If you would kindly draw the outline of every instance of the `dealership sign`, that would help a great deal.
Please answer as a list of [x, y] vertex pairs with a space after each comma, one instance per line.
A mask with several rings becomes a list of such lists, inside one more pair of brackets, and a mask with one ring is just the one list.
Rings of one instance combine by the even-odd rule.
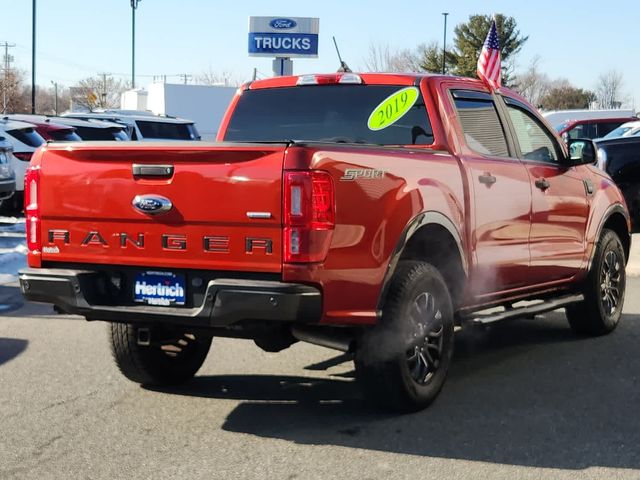
[[310, 57], [314, 58], [318, 56], [318, 46], [319, 18], [283, 17], [250, 17], [249, 25], [248, 51], [250, 56], [286, 57]]

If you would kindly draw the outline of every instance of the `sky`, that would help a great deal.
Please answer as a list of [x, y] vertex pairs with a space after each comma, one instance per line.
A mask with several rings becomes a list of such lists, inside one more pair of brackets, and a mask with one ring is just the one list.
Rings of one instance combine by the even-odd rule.
[[[271, 76], [271, 59], [247, 56], [248, 16], [320, 17], [319, 59], [294, 59], [294, 74], [335, 71], [339, 65], [331, 37], [336, 36], [343, 58], [353, 70], [362, 69], [371, 43], [396, 49], [412, 48], [421, 43], [443, 40], [443, 12], [448, 12], [447, 44], [452, 40], [454, 26], [469, 19], [469, 15], [501, 13], [515, 18], [521, 33], [530, 37], [516, 59], [517, 70], [525, 70], [533, 58], [540, 57], [539, 69], [553, 78], [567, 78], [577, 87], [595, 89], [599, 75], [614, 69], [622, 73], [628, 106], [640, 108], [640, 65], [637, 52], [640, 41], [640, 6], [636, 0], [618, 0], [613, 8], [609, 2], [563, 1], [540, 0], [534, 1], [440, 1], [380, 0], [266, 1], [247, 0], [231, 2], [216, 0], [141, 0], [136, 15], [136, 86], [144, 86], [152, 82], [154, 75], [167, 75], [167, 82], [179, 83], [183, 73], [195, 76], [208, 71], [216, 73], [229, 72], [239, 80], [248, 80], [256, 67], [260, 77]], [[37, 0], [36, 84], [50, 86], [52, 81], [68, 87], [83, 78], [106, 72], [128, 81], [131, 73], [131, 0]], [[0, 0], [0, 41], [17, 45], [8, 52], [16, 59], [14, 65], [31, 75], [31, 0]]]

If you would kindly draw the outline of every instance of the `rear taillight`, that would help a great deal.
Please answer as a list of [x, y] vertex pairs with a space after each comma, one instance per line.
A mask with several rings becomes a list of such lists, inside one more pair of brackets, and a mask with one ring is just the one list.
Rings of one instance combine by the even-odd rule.
[[29, 167], [25, 174], [24, 203], [26, 222], [27, 246], [30, 253], [40, 253], [42, 247], [41, 234], [41, 221], [39, 199], [40, 167]]
[[14, 152], [14, 156], [20, 160], [23, 161], [28, 162], [30, 161], [32, 156], [32, 152]]
[[284, 178], [284, 262], [288, 263], [311, 262], [321, 262], [325, 260], [330, 245], [335, 223], [335, 199], [333, 181], [329, 173], [318, 171], [286, 171]]

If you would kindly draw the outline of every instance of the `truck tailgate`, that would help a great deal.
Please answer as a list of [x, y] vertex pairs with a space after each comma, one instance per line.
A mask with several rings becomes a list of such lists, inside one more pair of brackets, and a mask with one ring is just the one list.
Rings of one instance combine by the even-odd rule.
[[[74, 146], [47, 146], [40, 156], [42, 262], [64, 262], [242, 271], [265, 272], [281, 272], [282, 248], [282, 173], [285, 144], [199, 144], [175, 142], [154, 144], [78, 144]], [[171, 201], [171, 209], [162, 213], [144, 211], [146, 207], [154, 208], [158, 198]]]

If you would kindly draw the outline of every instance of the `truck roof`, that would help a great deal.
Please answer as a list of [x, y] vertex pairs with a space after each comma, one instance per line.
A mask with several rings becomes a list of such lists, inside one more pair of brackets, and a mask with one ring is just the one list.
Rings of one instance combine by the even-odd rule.
[[[319, 84], [328, 83], [358, 84], [401, 85], [412, 85], [416, 82], [424, 78], [463, 79], [462, 77], [424, 73], [369, 73], [335, 72], [333, 73], [319, 73], [289, 76], [275, 77], [259, 80], [247, 83], [243, 88], [248, 89], [274, 88], [283, 87], [287, 87], [299, 85], [312, 85], [311, 79], [316, 78]], [[481, 81], [474, 79], [468, 79], [464, 78], [464, 80], [474, 81], [481, 85]], [[310, 83], [301, 83], [306, 81]]]
[[173, 117], [161, 116], [152, 114], [134, 114], [105, 111], [103, 112], [66, 112], [61, 115], [64, 117], [69, 117], [83, 119], [91, 119], [113, 121], [117, 122], [138, 121], [149, 121], [165, 123], [180, 124], [194, 124], [191, 120]]

